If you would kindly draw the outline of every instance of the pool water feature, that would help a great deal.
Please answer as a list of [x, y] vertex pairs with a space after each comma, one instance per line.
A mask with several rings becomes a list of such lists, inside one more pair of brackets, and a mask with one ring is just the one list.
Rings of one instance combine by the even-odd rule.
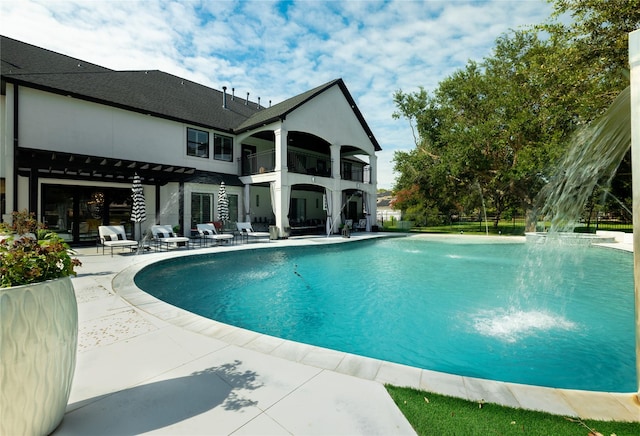
[[602, 248], [555, 246], [543, 265], [531, 251], [546, 249], [537, 244], [508, 243], [496, 244], [435, 241], [418, 238], [394, 238], [322, 246], [277, 248], [191, 256], [159, 262], [140, 271], [134, 278], [137, 286], [164, 301], [217, 321], [291, 340], [418, 367], [460, 375], [553, 387], [629, 393], [635, 389], [634, 332], [632, 255]]

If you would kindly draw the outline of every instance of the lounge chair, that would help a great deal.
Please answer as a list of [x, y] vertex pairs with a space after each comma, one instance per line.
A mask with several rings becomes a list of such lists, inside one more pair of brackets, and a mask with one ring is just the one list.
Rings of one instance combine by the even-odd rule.
[[238, 232], [240, 233], [241, 237], [247, 237], [247, 242], [251, 236], [256, 239], [263, 238], [267, 238], [267, 240], [270, 240], [270, 232], [257, 232], [253, 230], [251, 223], [247, 222], [237, 222], [236, 224]]
[[172, 229], [171, 225], [154, 225], [151, 229], [155, 243], [160, 247], [164, 246], [168, 250], [170, 245], [174, 244], [177, 246], [183, 244], [189, 249], [189, 238], [187, 237], [176, 236]]
[[197, 224], [196, 226], [199, 234], [202, 239], [214, 241], [217, 243], [224, 241], [229, 242], [234, 239], [234, 235], [230, 234], [219, 234], [216, 229], [215, 225], [211, 223], [207, 224]]
[[96, 248], [98, 251], [98, 245], [102, 245], [104, 255], [105, 248], [108, 247], [111, 249], [111, 256], [113, 256], [113, 249], [118, 247], [122, 248], [128, 248], [132, 251], [138, 248], [138, 242], [136, 241], [127, 239], [126, 233], [124, 227], [121, 225], [115, 225], [111, 226], [98, 226], [99, 240], [98, 238]]

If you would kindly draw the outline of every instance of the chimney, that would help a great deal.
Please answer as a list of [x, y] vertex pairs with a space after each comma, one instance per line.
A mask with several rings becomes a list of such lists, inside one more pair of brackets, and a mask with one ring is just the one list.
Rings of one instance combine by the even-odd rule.
[[227, 92], [226, 94], [227, 87], [225, 86], [222, 87], [223, 91], [223, 103], [222, 105], [226, 110], [227, 106]]
[[269, 107], [271, 107], [271, 100], [269, 100]]
[[232, 98], [231, 98], [233, 102], [235, 99], [235, 88], [232, 88]]
[[259, 110], [260, 106], [260, 97], [258, 97], [258, 103], [257, 107]]
[[247, 97], [245, 103], [245, 105], [248, 105], [249, 100], [249, 96], [250, 94], [251, 93], [247, 92]]

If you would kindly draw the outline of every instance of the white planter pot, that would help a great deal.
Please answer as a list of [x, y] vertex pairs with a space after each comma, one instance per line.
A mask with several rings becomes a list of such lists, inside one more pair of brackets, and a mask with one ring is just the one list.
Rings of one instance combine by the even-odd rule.
[[77, 303], [71, 280], [66, 277], [40, 283], [0, 289], [0, 435], [46, 435], [54, 431], [63, 418], [69, 397], [75, 367], [78, 331]]

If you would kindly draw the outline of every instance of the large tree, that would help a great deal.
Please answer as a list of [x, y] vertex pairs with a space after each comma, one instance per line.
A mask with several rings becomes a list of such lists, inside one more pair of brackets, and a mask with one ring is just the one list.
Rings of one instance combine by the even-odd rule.
[[[626, 34], [640, 26], [640, 1], [559, 0], [554, 2], [555, 12], [551, 20], [533, 29], [512, 32], [498, 38], [493, 54], [479, 62], [471, 61], [463, 68], [442, 81], [432, 94], [423, 89], [413, 93], [396, 92], [394, 99], [398, 110], [393, 116], [408, 118], [414, 130], [416, 149], [395, 154], [395, 168], [399, 175], [395, 189], [401, 193], [399, 206], [410, 199], [412, 211], [417, 217], [421, 207], [429, 211], [448, 212], [474, 203], [470, 202], [480, 191], [498, 218], [505, 209], [531, 209], [536, 194], [551, 172], [553, 165], [564, 151], [574, 130], [596, 118], [626, 85], [628, 80], [622, 72], [627, 63]], [[569, 25], [562, 22], [568, 14], [574, 19]]]

